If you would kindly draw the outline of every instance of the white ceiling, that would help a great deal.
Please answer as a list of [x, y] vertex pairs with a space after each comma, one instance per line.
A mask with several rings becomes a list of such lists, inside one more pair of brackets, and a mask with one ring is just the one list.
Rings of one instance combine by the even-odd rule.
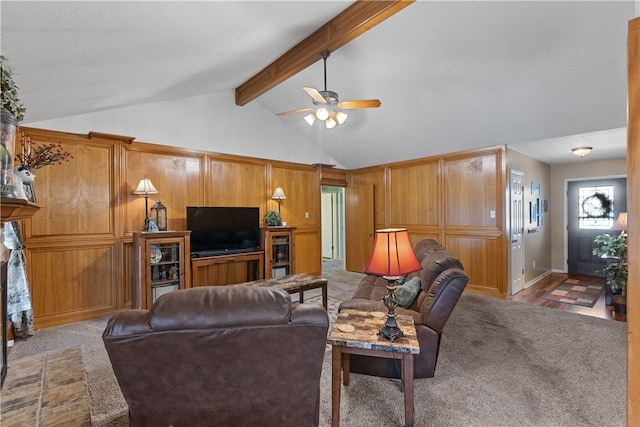
[[[626, 149], [626, 23], [634, 17], [634, 1], [502, 2], [418, 1], [333, 53], [328, 60], [328, 89], [337, 92], [342, 100], [379, 98], [382, 108], [353, 111], [345, 124], [332, 130], [308, 126], [300, 115], [282, 116], [283, 124], [292, 126], [346, 167], [353, 168], [480, 147], [506, 144], [521, 152], [551, 164], [579, 161], [569, 149], [581, 144], [595, 147], [588, 160], [624, 157]], [[15, 2], [1, 1], [1, 53], [9, 59], [27, 111], [25, 123], [169, 99], [233, 90], [350, 4], [343, 1], [318, 1], [80, 2]], [[253, 101], [274, 113], [312, 105], [301, 86], [323, 87], [322, 60]]]

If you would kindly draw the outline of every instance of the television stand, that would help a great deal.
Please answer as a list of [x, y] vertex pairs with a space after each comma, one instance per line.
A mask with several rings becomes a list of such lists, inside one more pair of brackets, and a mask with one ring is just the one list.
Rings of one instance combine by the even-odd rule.
[[[226, 285], [240, 283], [247, 281], [258, 280], [264, 278], [264, 251], [260, 250], [258, 251], [193, 258], [191, 260], [191, 271], [192, 287], [216, 285]], [[237, 263], [247, 263], [246, 278], [236, 281], [229, 272]], [[222, 266], [226, 267], [226, 272], [220, 273], [219, 271]], [[225, 280], [220, 280], [222, 275]]]

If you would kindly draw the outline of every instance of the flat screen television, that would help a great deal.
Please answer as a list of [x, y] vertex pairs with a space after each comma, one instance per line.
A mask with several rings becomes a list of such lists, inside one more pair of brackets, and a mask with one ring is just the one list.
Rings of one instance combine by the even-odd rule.
[[215, 207], [203, 206], [197, 207], [187, 206], [187, 229], [191, 231], [191, 257], [198, 257], [212, 256], [224, 254], [250, 252], [261, 249], [261, 241], [259, 207]]

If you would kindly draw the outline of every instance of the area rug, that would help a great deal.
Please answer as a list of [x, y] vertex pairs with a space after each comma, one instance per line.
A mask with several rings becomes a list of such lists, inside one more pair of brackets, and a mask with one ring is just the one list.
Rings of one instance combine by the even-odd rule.
[[603, 293], [604, 284], [602, 283], [573, 279], [567, 279], [558, 285], [551, 291], [541, 298], [551, 301], [555, 301], [568, 304], [578, 305], [591, 308], [593, 307]]

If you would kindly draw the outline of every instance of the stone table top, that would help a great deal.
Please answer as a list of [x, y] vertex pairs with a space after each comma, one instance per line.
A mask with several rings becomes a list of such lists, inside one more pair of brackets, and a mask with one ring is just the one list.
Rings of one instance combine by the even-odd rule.
[[266, 279], [262, 279], [248, 282], [244, 282], [236, 285], [259, 287], [257, 286], [271, 287], [288, 291], [292, 291], [312, 285], [318, 285], [329, 282], [328, 280], [320, 276], [316, 276], [307, 274], [295, 274], [276, 278]]
[[330, 332], [327, 340], [330, 344], [348, 347], [416, 354], [420, 353], [416, 330], [412, 317], [407, 315], [396, 315], [396, 320], [404, 335], [392, 342], [377, 334], [387, 319], [386, 313], [376, 312], [368, 312], [346, 309], [340, 312]]

